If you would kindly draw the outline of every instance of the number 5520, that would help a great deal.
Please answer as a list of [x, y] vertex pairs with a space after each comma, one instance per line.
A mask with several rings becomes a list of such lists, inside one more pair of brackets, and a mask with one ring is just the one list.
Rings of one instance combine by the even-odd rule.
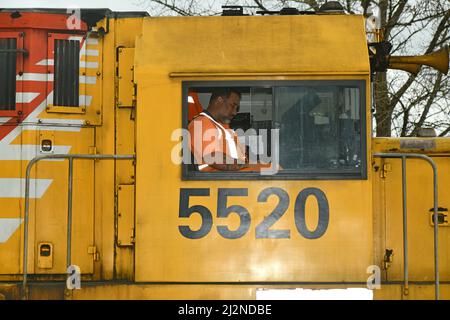
[[[315, 239], [319, 238], [326, 232], [329, 221], [329, 207], [327, 198], [322, 190], [315, 188], [306, 188], [299, 192], [296, 198], [294, 209], [294, 219], [296, 228], [300, 235], [308, 239]], [[228, 205], [228, 197], [248, 197], [248, 188], [218, 188], [217, 214], [217, 218], [225, 218], [232, 214], [238, 215], [240, 220], [239, 227], [235, 230], [231, 230], [225, 225], [217, 224], [217, 232], [223, 237], [227, 239], [238, 239], [245, 235], [249, 230], [251, 223], [251, 214], [246, 208], [240, 205]], [[213, 224], [213, 219], [211, 211], [207, 207], [200, 205], [195, 205], [189, 206], [189, 201], [190, 197], [205, 197], [210, 196], [210, 189], [206, 188], [182, 188], [180, 191], [179, 218], [188, 218], [193, 214], [199, 214], [202, 220], [199, 230], [193, 230], [187, 225], [179, 225], [178, 227], [181, 234], [185, 237], [191, 239], [199, 239], [204, 237], [211, 231]], [[282, 217], [288, 208], [290, 200], [287, 192], [280, 188], [270, 187], [261, 191], [257, 198], [257, 202], [267, 202], [270, 196], [276, 196], [279, 200], [277, 205], [270, 214], [266, 217], [256, 226], [255, 233], [257, 239], [264, 238], [290, 238], [290, 234], [291, 230], [271, 228]], [[307, 228], [305, 218], [306, 199], [310, 196], [316, 197], [319, 213], [317, 227], [312, 231]]]

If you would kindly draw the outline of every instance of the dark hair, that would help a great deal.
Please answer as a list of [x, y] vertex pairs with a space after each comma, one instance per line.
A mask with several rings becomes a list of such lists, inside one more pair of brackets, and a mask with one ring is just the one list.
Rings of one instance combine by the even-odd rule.
[[218, 97], [222, 97], [225, 99], [229, 97], [233, 93], [237, 94], [239, 97], [240, 98], [241, 98], [241, 94], [237, 89], [233, 88], [215, 88], [212, 92], [212, 94], [210, 98], [209, 104], [213, 103]]

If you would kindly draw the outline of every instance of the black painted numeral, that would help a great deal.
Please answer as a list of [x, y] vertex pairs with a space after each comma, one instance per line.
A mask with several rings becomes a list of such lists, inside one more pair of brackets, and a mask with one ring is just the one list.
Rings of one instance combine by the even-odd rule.
[[[295, 220], [295, 224], [298, 231], [302, 236], [308, 239], [315, 239], [319, 238], [324, 234], [327, 229], [329, 221], [329, 205], [326, 196], [322, 190], [315, 188], [306, 188], [299, 193], [296, 199], [294, 212]], [[309, 230], [306, 225], [305, 213], [306, 201], [310, 195], [315, 196], [318, 204], [319, 214], [317, 228], [313, 231]]]
[[269, 228], [275, 224], [285, 213], [289, 205], [289, 195], [283, 189], [279, 188], [270, 187], [265, 189], [259, 194], [258, 198], [258, 202], [267, 202], [270, 195], [275, 195], [280, 199], [278, 204], [269, 216], [266, 217], [256, 228], [256, 238], [290, 238], [290, 230], [270, 230]]
[[249, 229], [251, 221], [250, 215], [247, 209], [242, 206], [238, 205], [234, 205], [227, 207], [227, 196], [248, 196], [248, 189], [240, 188], [218, 188], [218, 195], [217, 218], [224, 218], [228, 217], [231, 213], [235, 213], [239, 215], [240, 219], [240, 224], [237, 230], [232, 231], [226, 226], [218, 225], [217, 228], [219, 234], [228, 239], [236, 239], [241, 237], [247, 233]]
[[[328, 227], [329, 221], [329, 206], [328, 201], [324, 192], [317, 188], [306, 188], [299, 193], [295, 201], [294, 214], [294, 218], [297, 231], [305, 238], [310, 239], [317, 239], [324, 235]], [[228, 197], [248, 197], [248, 188], [218, 188], [217, 214], [217, 218], [226, 218], [233, 213], [238, 214], [240, 221], [239, 227], [235, 230], [230, 230], [228, 226], [224, 225], [217, 225], [217, 230], [220, 235], [227, 239], [238, 239], [245, 235], [249, 230], [251, 223], [251, 216], [248, 210], [244, 207], [240, 205], [227, 205]], [[204, 206], [200, 205], [189, 206], [189, 198], [192, 196], [201, 196], [206, 197], [210, 196], [210, 189], [206, 188], [182, 188], [180, 191], [179, 218], [188, 218], [194, 213], [200, 214], [201, 218], [201, 227], [197, 230], [193, 230], [187, 225], [182, 225], [178, 226], [180, 233], [185, 237], [191, 239], [199, 239], [204, 237], [211, 231], [213, 223], [212, 215], [210, 210]], [[290, 230], [278, 230], [270, 229], [285, 213], [288, 209], [290, 200], [287, 192], [281, 188], [269, 187], [259, 193], [257, 202], [267, 202], [270, 196], [274, 195], [278, 197], [279, 201], [277, 205], [273, 210], [261, 223], [256, 226], [255, 235], [257, 239], [267, 238], [274, 239], [290, 239]], [[319, 213], [317, 227], [312, 231], [307, 228], [305, 214], [306, 202], [309, 196], [313, 196], [317, 199]]]
[[181, 218], [186, 218], [190, 217], [193, 213], [197, 213], [201, 215], [202, 223], [200, 229], [195, 231], [186, 225], [180, 225], [179, 228], [180, 233], [185, 237], [191, 239], [199, 239], [207, 235], [210, 231], [213, 223], [212, 219], [212, 215], [209, 209], [205, 207], [200, 205], [195, 205], [189, 208], [189, 196], [210, 196], [210, 189], [206, 188], [190, 189], [192, 188], [181, 188], [180, 191], [179, 216]]

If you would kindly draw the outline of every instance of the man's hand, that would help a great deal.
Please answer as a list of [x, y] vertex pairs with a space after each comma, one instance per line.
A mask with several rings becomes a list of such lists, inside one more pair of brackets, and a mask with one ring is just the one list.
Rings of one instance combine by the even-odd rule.
[[238, 171], [242, 169], [246, 168], [249, 166], [246, 164], [217, 164], [213, 163], [215, 164], [210, 164], [210, 166], [216, 169], [223, 171]]

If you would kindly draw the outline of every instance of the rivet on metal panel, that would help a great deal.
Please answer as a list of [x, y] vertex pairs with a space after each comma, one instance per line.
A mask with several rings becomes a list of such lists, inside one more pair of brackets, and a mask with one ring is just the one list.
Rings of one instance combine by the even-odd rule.
[[102, 75], [101, 74], [101, 72], [97, 71], [96, 74], [98, 76]]
[[89, 154], [93, 154], [93, 155], [97, 154], [97, 148], [94, 146], [89, 146], [88, 151], [89, 149]]

